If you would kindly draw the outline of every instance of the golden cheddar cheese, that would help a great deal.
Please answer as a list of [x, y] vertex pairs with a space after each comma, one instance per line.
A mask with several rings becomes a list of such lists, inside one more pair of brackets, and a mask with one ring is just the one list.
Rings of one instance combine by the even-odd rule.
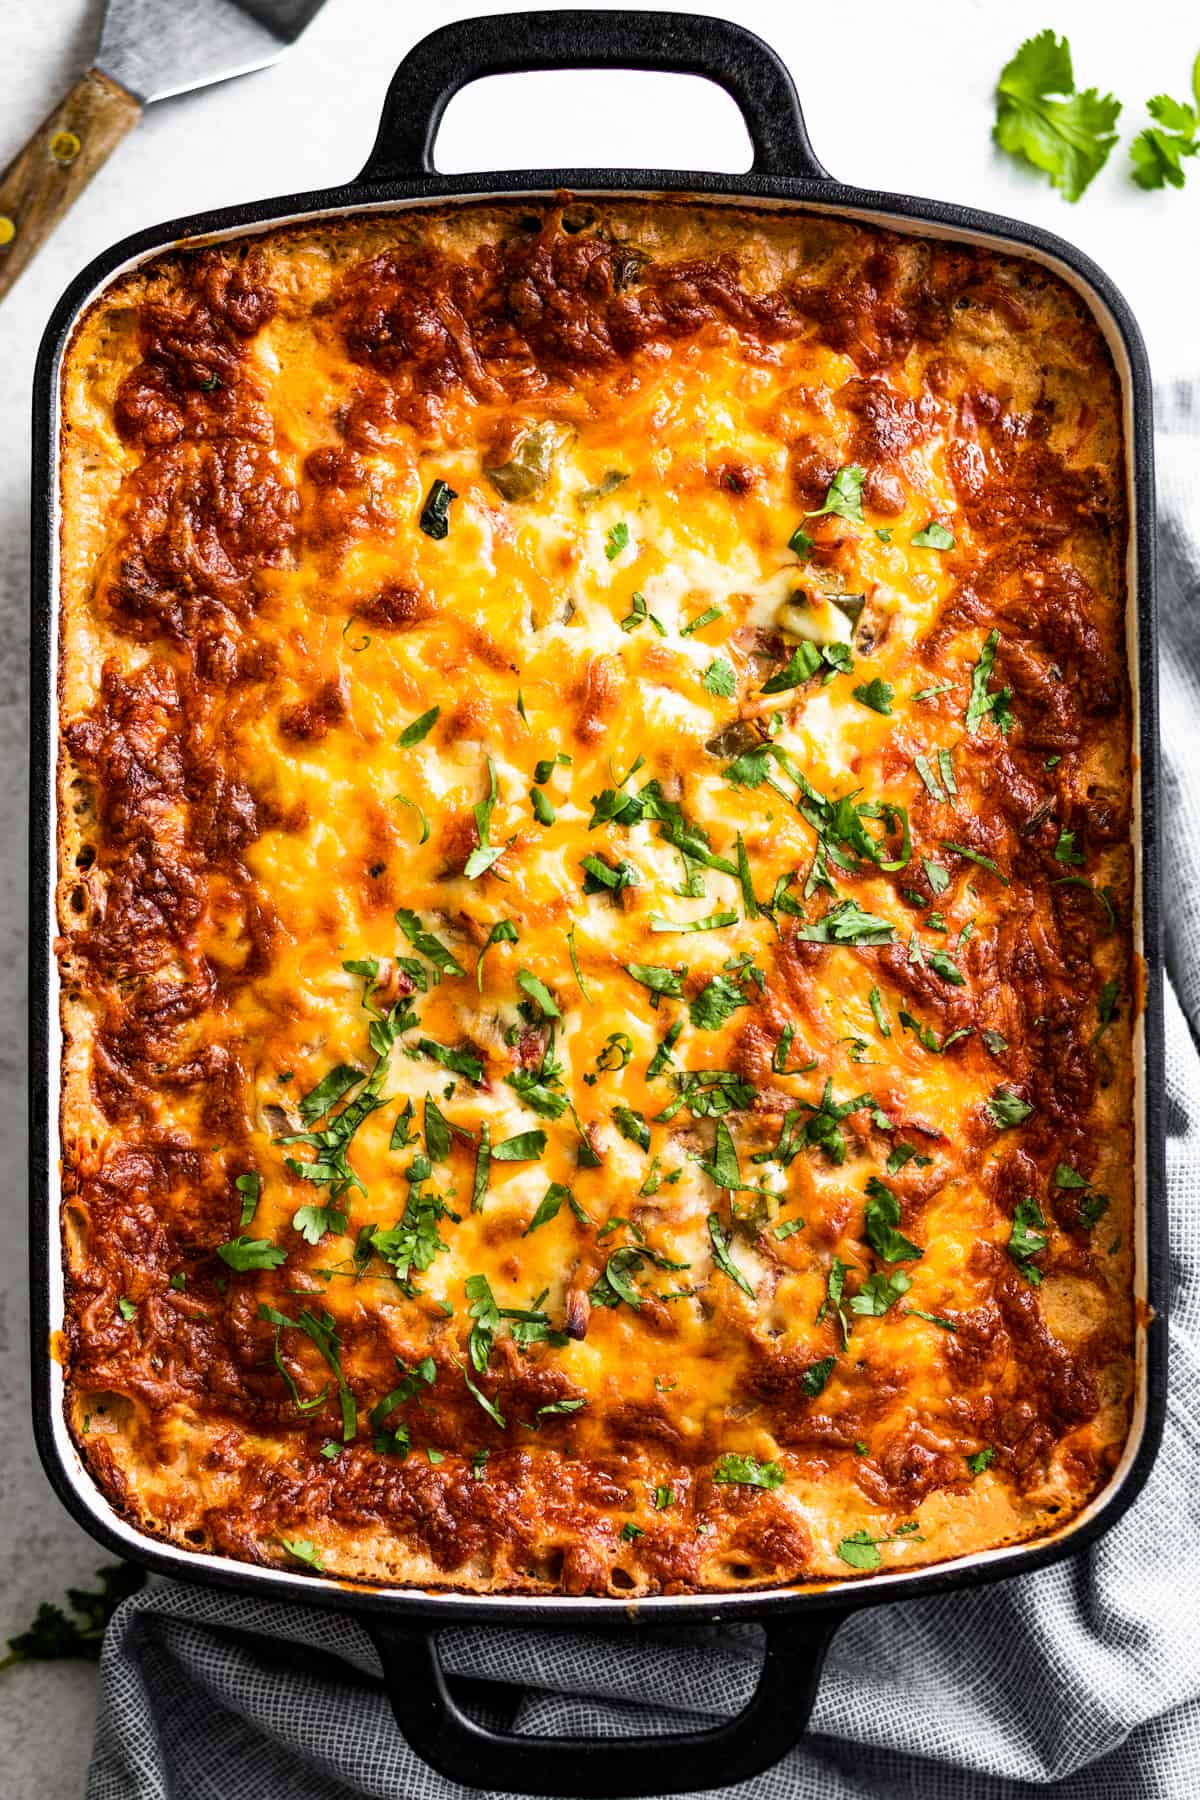
[[381, 1583], [626, 1596], [788, 1584], [912, 1567], [1043, 1534], [1073, 1516], [1111, 1477], [1128, 1429], [1132, 1384], [1131, 771], [1124, 631], [1124, 459], [1116, 379], [1098, 327], [1064, 282], [1026, 262], [797, 210], [568, 199], [424, 208], [288, 229], [156, 257], [102, 292], [78, 328], [63, 369], [60, 876], [68, 1419], [94, 1480], [139, 1529], [183, 1547]]

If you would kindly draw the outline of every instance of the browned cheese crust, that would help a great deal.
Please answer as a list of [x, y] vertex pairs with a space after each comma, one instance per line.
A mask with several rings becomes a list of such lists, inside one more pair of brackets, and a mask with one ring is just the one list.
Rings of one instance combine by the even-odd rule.
[[69, 1423], [94, 1481], [138, 1529], [186, 1548], [355, 1579], [498, 1592], [665, 1594], [864, 1576], [1036, 1537], [1069, 1519], [1111, 1478], [1128, 1431], [1132, 1390], [1131, 769], [1125, 641], [1125, 471], [1117, 380], [1098, 326], [1063, 282], [1025, 261], [809, 215], [673, 202], [417, 209], [160, 256], [109, 287], [80, 323], [63, 371], [60, 767], [63, 1214]]

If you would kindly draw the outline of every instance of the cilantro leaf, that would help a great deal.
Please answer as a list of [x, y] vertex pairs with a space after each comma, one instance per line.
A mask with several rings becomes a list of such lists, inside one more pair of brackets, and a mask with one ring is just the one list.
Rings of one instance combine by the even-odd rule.
[[493, 1146], [491, 1152], [492, 1161], [518, 1162], [539, 1160], [544, 1152], [547, 1140], [545, 1132], [538, 1128], [514, 1136]]
[[117, 1564], [98, 1569], [99, 1592], [69, 1589], [65, 1593], [72, 1617], [56, 1604], [42, 1602], [29, 1629], [8, 1640], [8, 1654], [0, 1659], [0, 1671], [22, 1661], [65, 1660], [75, 1658], [98, 1661], [106, 1625], [120, 1603], [141, 1588], [146, 1578], [144, 1571], [130, 1564]]
[[895, 928], [891, 921], [862, 910], [855, 902], [847, 899], [839, 902], [820, 920], [800, 928], [797, 935], [806, 942], [879, 945], [895, 943], [896, 938]]
[[800, 1384], [803, 1392], [810, 1398], [815, 1398], [822, 1393], [836, 1363], [836, 1358], [830, 1355], [809, 1366], [802, 1374]]
[[561, 1012], [549, 990], [543, 982], [528, 970], [522, 967], [517, 973], [517, 981], [522, 991], [534, 1001], [543, 1017], [555, 1019], [561, 1018]]
[[785, 1477], [783, 1469], [774, 1461], [760, 1462], [755, 1456], [730, 1453], [725, 1455], [715, 1467], [712, 1476], [713, 1483], [719, 1484], [751, 1486], [767, 1490], [774, 1490], [783, 1484]]
[[1048, 29], [1025, 41], [1001, 73], [997, 86], [997, 115], [992, 137], [1002, 150], [1044, 172], [1071, 203], [1077, 201], [1108, 158], [1118, 135], [1115, 129], [1122, 105], [1110, 94], [1101, 96], [1096, 88], [1076, 92], [1068, 40]]
[[866, 1236], [869, 1243], [885, 1261], [893, 1263], [922, 1257], [923, 1251], [897, 1230], [901, 1215], [900, 1204], [894, 1192], [876, 1177], [870, 1176], [866, 1188], [868, 1197], [864, 1211]]
[[1186, 181], [1181, 159], [1200, 154], [1200, 54], [1192, 68], [1192, 90], [1194, 105], [1175, 101], [1166, 95], [1157, 95], [1147, 102], [1147, 109], [1156, 124], [1143, 130], [1131, 143], [1132, 179], [1144, 189], [1160, 189], [1166, 184], [1180, 189]]
[[931, 520], [927, 526], [911, 536], [910, 543], [916, 547], [927, 547], [941, 551], [952, 550], [955, 546], [955, 536], [939, 521]]
[[1019, 1201], [1015, 1209], [1007, 1248], [1010, 1256], [1027, 1280], [1033, 1285], [1039, 1284], [1042, 1278], [1042, 1271], [1033, 1265], [1030, 1259], [1045, 1250], [1049, 1241], [1046, 1235], [1046, 1221], [1035, 1198], [1028, 1196]]
[[972, 673], [970, 694], [965, 719], [967, 731], [972, 734], [977, 733], [984, 719], [990, 714], [1001, 733], [1006, 735], [1013, 722], [1010, 707], [1011, 689], [1006, 686], [989, 693], [988, 684], [992, 673], [999, 636], [999, 630], [993, 627], [981, 648], [978, 661]]
[[735, 691], [735, 675], [732, 667], [726, 660], [718, 658], [713, 660], [704, 671], [702, 678], [702, 685], [709, 694], [718, 697], [732, 697]]
[[857, 465], [847, 465], [838, 470], [828, 490], [824, 504], [814, 511], [805, 514], [806, 518], [823, 516], [827, 514], [839, 516], [851, 523], [865, 524], [862, 506], [862, 491], [866, 476], [865, 470]]
[[[327, 1232], [340, 1234], [345, 1232], [347, 1227], [347, 1214], [334, 1207], [323, 1207], [315, 1205], [305, 1205], [296, 1210], [292, 1220], [293, 1228], [311, 1245], [316, 1245]], [[274, 1266], [269, 1264], [250, 1264], [245, 1266]], [[221, 1252], [224, 1257], [226, 1245]]]
[[[754, 1288], [730, 1256], [729, 1249], [732, 1234], [723, 1229], [718, 1213], [710, 1212], [707, 1218], [707, 1225], [715, 1266], [752, 1299], [756, 1298]], [[724, 1126], [719, 1124], [718, 1131], [727, 1130]]]
[[437, 722], [441, 709], [436, 705], [416, 718], [397, 738], [397, 748], [412, 748], [423, 739]]
[[625, 966], [626, 971], [635, 981], [644, 986], [656, 997], [655, 1005], [658, 997], [683, 998], [682, 980], [687, 968], [676, 970], [659, 965], [632, 963]]
[[878, 678], [873, 678], [870, 682], [855, 686], [852, 691], [854, 698], [866, 707], [886, 717], [892, 717], [891, 703], [894, 698], [894, 689], [890, 684]]
[[987, 1102], [987, 1108], [997, 1129], [1009, 1129], [1020, 1125], [1034, 1112], [1034, 1107], [1008, 1086], [998, 1085]]
[[217, 1247], [217, 1253], [228, 1266], [238, 1272], [276, 1268], [286, 1260], [286, 1251], [263, 1239], [251, 1239], [244, 1236], [238, 1236]]
[[720, 1029], [738, 1008], [749, 1003], [742, 992], [728, 977], [718, 974], [713, 977], [689, 1004], [689, 1015], [694, 1028], [713, 1031]]
[[861, 1316], [883, 1316], [912, 1285], [911, 1278], [902, 1270], [895, 1270], [890, 1273], [878, 1272], [868, 1277], [857, 1294], [850, 1299], [850, 1311]]

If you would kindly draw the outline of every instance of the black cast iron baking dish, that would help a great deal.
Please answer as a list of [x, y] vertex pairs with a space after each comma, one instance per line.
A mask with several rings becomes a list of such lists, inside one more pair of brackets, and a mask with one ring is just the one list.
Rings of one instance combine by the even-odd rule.
[[[154, 1570], [275, 1600], [288, 1599], [357, 1614], [377, 1645], [396, 1718], [414, 1750], [443, 1774], [466, 1785], [545, 1795], [642, 1795], [707, 1790], [745, 1779], [784, 1756], [806, 1726], [829, 1641], [841, 1617], [858, 1608], [955, 1589], [1046, 1566], [1094, 1541], [1127, 1509], [1147, 1477], [1161, 1434], [1166, 1385], [1166, 1246], [1151, 397], [1145, 350], [1129, 308], [1106, 276], [1075, 248], [1042, 230], [960, 206], [846, 187], [833, 181], [812, 152], [790, 74], [770, 47], [734, 23], [682, 14], [565, 11], [488, 17], [453, 23], [421, 41], [401, 64], [387, 93], [378, 138], [361, 176], [345, 185], [173, 221], [122, 240], [83, 271], [56, 307], [41, 345], [34, 391], [32, 654], [31, 1170], [35, 1429], [46, 1472], [68, 1509], [98, 1541]], [[295, 218], [564, 189], [577, 194], [688, 194], [761, 206], [818, 210], [1025, 255], [1063, 276], [1084, 298], [1105, 331], [1123, 387], [1131, 515], [1128, 628], [1139, 752], [1135, 838], [1141, 904], [1134, 928], [1145, 971], [1145, 1005], [1135, 1042], [1138, 1083], [1139, 1340], [1137, 1408], [1122, 1466], [1097, 1501], [1053, 1538], [978, 1554], [923, 1571], [765, 1592], [650, 1598], [633, 1605], [597, 1598], [490, 1597], [363, 1588], [182, 1551], [133, 1531], [91, 1483], [64, 1427], [61, 1374], [49, 1346], [62, 1317], [58, 1219], [57, 1084], [58, 1034], [53, 945], [58, 369], [80, 312], [114, 274], [180, 241], [255, 232]], [[434, 1635], [439, 1627], [484, 1621], [528, 1630], [591, 1629], [630, 1637], [656, 1628], [758, 1622], [766, 1629], [766, 1655], [759, 1686], [747, 1709], [727, 1723], [697, 1733], [617, 1739], [543, 1739], [485, 1730], [461, 1708], [440, 1667]], [[728, 91], [742, 108], [754, 150], [753, 168], [744, 176], [591, 168], [441, 176], [433, 164], [433, 141], [449, 98], [477, 78], [517, 70], [630, 68], [702, 75]]]

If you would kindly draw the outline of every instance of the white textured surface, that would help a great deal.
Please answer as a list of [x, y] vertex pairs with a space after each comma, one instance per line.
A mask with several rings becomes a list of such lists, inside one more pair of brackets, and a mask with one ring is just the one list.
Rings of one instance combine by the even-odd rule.
[[[842, 180], [970, 203], [1037, 222], [1078, 242], [1112, 274], [1141, 319], [1157, 374], [1192, 370], [1199, 354], [1193, 321], [1200, 264], [1200, 163], [1184, 193], [1142, 194], [1126, 180], [1124, 143], [1076, 208], [996, 154], [989, 141], [993, 80], [1022, 37], [1050, 23], [1071, 38], [1079, 82], [1120, 92], [1130, 133], [1142, 124], [1144, 97], [1165, 89], [1184, 97], [1200, 31], [1194, 0], [1146, 0], [1136, 14], [1110, 0], [1015, 0], [1002, 8], [985, 0], [858, 0], [852, 11], [788, 0], [731, 0], [727, 10], [771, 40], [794, 68], [817, 156]], [[305, 38], [274, 70], [156, 107], [97, 180], [0, 309], [5, 433], [0, 441], [0, 758], [15, 771], [26, 740], [28, 390], [37, 339], [50, 308], [74, 272], [116, 238], [163, 217], [342, 180], [366, 159], [390, 69], [420, 33], [477, 8], [438, 0], [405, 7], [392, 0], [330, 0]], [[10, 1194], [0, 1218], [0, 1639], [25, 1625], [38, 1602], [88, 1574], [103, 1557], [64, 1515], [37, 1467], [28, 1418], [24, 1172], [24, 789], [13, 779], [0, 792], [0, 1069], [0, 1141]], [[602, 163], [741, 168], [749, 158], [731, 102], [659, 76], [526, 77], [491, 83], [451, 106], [438, 155], [443, 169]], [[0, 1792], [25, 1800], [63, 1800], [80, 1793], [92, 1722], [93, 1671], [69, 1664], [18, 1668], [0, 1677]], [[0, 90], [0, 165], [90, 59], [100, 10], [88, 0], [9, 0], [4, 9], [4, 82]]]

